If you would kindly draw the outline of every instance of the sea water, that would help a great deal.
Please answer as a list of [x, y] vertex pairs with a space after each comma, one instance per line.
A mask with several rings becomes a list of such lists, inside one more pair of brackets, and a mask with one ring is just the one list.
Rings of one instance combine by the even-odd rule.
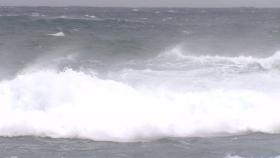
[[170, 157], [257, 158], [275, 158], [280, 156], [280, 117], [279, 113], [280, 109], [280, 9], [236, 8], [216, 9], [174, 8], [101, 8], [73, 7], [0, 7], [0, 156], [9, 158], [34, 157]]

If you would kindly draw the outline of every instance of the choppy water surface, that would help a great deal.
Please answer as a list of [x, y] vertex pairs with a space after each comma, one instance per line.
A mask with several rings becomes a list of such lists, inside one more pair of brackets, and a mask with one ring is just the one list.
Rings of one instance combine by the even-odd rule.
[[280, 9], [233, 8], [229, 9], [139, 8], [95, 8], [73, 7], [52, 8], [48, 7], [0, 7], [0, 128], [1, 144], [0, 153], [1, 157], [90, 157], [94, 156], [107, 157], [180, 157], [273, 158], [280, 154], [279, 136], [280, 118], [279, 112], [280, 92], [280, 13]]
[[275, 158], [279, 157], [280, 148], [279, 150], [280, 142], [279, 135], [252, 134], [248, 135], [212, 138], [168, 138], [150, 142], [121, 143], [113, 142], [95, 142], [90, 140], [68, 139], [56, 139], [44, 138], [26, 137], [4, 138], [0, 138], [0, 145], [1, 149], [0, 152], [2, 157], [16, 158], [26, 158], [49, 157], [56, 158], [67, 157], [71, 158], [78, 157], [112, 157], [129, 158], [133, 157], [138, 158], [152, 157], [169, 158], [169, 157], [182, 158], [186, 157], [199, 158], [203, 157], [210, 158]]

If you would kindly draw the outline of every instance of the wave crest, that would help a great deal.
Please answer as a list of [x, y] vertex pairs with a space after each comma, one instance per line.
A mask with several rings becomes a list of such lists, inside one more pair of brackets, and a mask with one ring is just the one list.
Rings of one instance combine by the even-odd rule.
[[241, 70], [247, 69], [248, 70], [258, 71], [271, 70], [280, 70], [280, 51], [275, 52], [273, 55], [265, 58], [259, 58], [251, 56], [242, 56], [232, 57], [213, 55], [215, 56], [205, 55], [197, 56], [193, 55], [185, 54], [186, 52], [179, 46], [177, 46], [162, 53], [157, 56], [156, 60], [170, 61], [175, 65], [183, 65], [187, 66], [192, 65], [196, 65], [196, 67], [199, 67], [199, 65], [203, 65], [207, 67], [218, 67], [222, 68], [226, 67], [231, 68], [237, 68]]
[[86, 138], [96, 140], [125, 141], [131, 141], [151, 139], [163, 137], [207, 136], [222, 133], [237, 133], [251, 131], [256, 131], [272, 133], [278, 132], [280, 124], [279, 107], [279, 92], [266, 92], [247, 89], [210, 89], [203, 91], [193, 91], [175, 92], [160, 88], [147, 89], [139, 88], [134, 88], [125, 83], [108, 80], [102, 80], [93, 75], [86, 74], [68, 69], [62, 72], [50, 71], [42, 71], [24, 74], [18, 76], [12, 80], [0, 82], [0, 98], [1, 102], [0, 113], [0, 136], [7, 136], [32, 135], [40, 136], [61, 137], [71, 137]]

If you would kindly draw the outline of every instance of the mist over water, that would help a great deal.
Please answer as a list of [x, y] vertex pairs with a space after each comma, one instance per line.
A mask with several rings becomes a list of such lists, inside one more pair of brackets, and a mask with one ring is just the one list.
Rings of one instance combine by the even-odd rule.
[[167, 9], [152, 8], [148, 9], [108, 8], [56, 8], [40, 7], [36, 8], [14, 7], [1, 7], [0, 14], [0, 105], [0, 136], [24, 136], [28, 135], [58, 138], [83, 138], [99, 141], [108, 141], [129, 142], [153, 140], [160, 138], [173, 137], [190, 137], [197, 136], [204, 137], [226, 135], [236, 135], [252, 132], [261, 132], [269, 134], [279, 134], [280, 117], [278, 113], [279, 109], [280, 87], [280, 51], [280, 23], [280, 9], [260, 9], [246, 8], [224, 9]]

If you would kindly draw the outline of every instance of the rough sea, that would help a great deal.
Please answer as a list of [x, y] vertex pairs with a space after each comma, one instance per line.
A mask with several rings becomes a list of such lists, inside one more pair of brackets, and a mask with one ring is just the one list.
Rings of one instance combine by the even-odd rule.
[[101, 8], [79, 7], [0, 7], [0, 158], [280, 158], [280, 9], [234, 8], [219, 9], [215, 8]]

